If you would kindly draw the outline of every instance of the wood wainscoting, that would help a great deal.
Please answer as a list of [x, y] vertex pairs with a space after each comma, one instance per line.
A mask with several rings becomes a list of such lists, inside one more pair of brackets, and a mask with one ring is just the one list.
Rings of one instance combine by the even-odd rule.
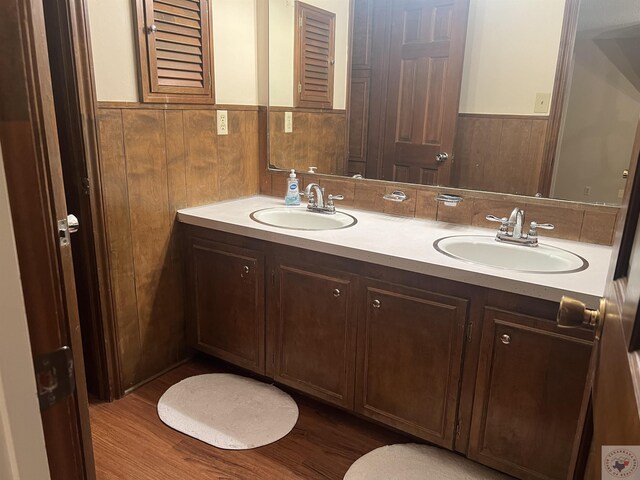
[[178, 209], [257, 193], [259, 188], [259, 109], [255, 107], [221, 107], [228, 109], [229, 135], [216, 136], [216, 109], [209, 107], [100, 103], [98, 111], [101, 173], [114, 307], [117, 326], [122, 386], [127, 389], [154, 376], [184, 359], [187, 354], [185, 337], [183, 253], [180, 247], [176, 230], [175, 216]]
[[[346, 173], [346, 137], [347, 116], [345, 110], [328, 110], [278, 107], [269, 107], [270, 152], [269, 163], [277, 167], [289, 169], [293, 168], [301, 172], [307, 172], [310, 166], [317, 167], [317, 172], [325, 174], [337, 174], [341, 175]], [[289, 133], [284, 133], [285, 117], [285, 112], [293, 112], [293, 131]]]
[[547, 136], [548, 116], [518, 115], [470, 114], [460, 113], [458, 117], [457, 131], [454, 151], [455, 157], [452, 169], [452, 186], [477, 190], [532, 196], [540, 191], [539, 180], [543, 165]]

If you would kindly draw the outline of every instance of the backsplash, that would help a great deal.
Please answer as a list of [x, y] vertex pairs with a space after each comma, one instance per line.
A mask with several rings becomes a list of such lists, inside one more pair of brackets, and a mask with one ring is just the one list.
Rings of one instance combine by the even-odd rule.
[[[523, 208], [526, 212], [528, 221], [555, 224], [555, 230], [545, 231], [540, 235], [597, 244], [612, 245], [619, 208], [614, 206], [601, 206], [551, 199], [473, 191], [456, 190], [456, 194], [461, 195], [465, 200], [456, 207], [449, 207], [436, 202], [435, 198], [440, 193], [448, 193], [451, 189], [439, 187], [396, 184], [389, 182], [330, 177], [304, 173], [300, 175], [302, 188], [311, 182], [317, 182], [326, 189], [327, 193], [344, 195], [345, 199], [339, 203], [345, 207], [379, 212], [388, 214], [419, 218], [497, 229], [496, 224], [486, 220], [485, 215], [491, 214], [501, 217], [508, 216], [514, 207]], [[269, 170], [261, 173], [261, 193], [266, 195], [283, 196], [286, 189], [286, 172]], [[400, 189], [408, 195], [408, 200], [398, 203], [384, 200], [382, 195]]]

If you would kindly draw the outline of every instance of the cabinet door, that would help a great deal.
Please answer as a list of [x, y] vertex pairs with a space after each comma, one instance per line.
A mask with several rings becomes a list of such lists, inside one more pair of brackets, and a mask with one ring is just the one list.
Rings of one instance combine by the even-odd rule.
[[356, 326], [354, 292], [352, 277], [346, 274], [336, 274], [317, 268], [309, 269], [280, 265], [277, 269], [275, 291], [275, 313], [276, 329], [274, 378], [278, 381], [331, 403], [353, 409], [353, 385], [355, 365], [355, 334]]
[[431, 292], [370, 281], [366, 284], [358, 331], [358, 366], [356, 396], [356, 409], [361, 414], [448, 448], [453, 448], [458, 392], [467, 314], [467, 300]]
[[559, 329], [554, 322], [486, 307], [469, 448], [469, 457], [490, 466], [523, 479], [566, 479], [568, 475], [585, 385], [592, 345], [590, 332], [576, 332], [583, 338], [575, 338], [566, 330]]
[[192, 310], [189, 316], [188, 335], [190, 346], [247, 369], [264, 374], [265, 366], [264, 342], [265, 336], [264, 275], [264, 261], [263, 254], [259, 252], [200, 239], [192, 239], [190, 247], [190, 286], [192, 302]]

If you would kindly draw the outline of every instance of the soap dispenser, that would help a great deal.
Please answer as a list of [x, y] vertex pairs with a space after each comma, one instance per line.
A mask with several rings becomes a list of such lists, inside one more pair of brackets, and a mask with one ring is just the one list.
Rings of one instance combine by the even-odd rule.
[[285, 205], [289, 206], [293, 206], [300, 205], [299, 180], [296, 176], [295, 170], [291, 168], [289, 177], [287, 183], [287, 191], [285, 197]]

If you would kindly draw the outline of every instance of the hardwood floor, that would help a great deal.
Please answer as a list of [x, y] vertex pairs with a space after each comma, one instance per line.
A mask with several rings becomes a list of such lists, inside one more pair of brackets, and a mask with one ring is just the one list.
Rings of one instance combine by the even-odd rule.
[[205, 373], [234, 371], [230, 368], [208, 359], [196, 358], [138, 389], [121, 400], [111, 403], [97, 403], [90, 406], [91, 423], [98, 480], [125, 479], [145, 480], [252, 479], [342, 479], [349, 466], [362, 455], [380, 446], [411, 441], [408, 437], [387, 430], [354, 417], [346, 413], [294, 394], [300, 410], [299, 420], [291, 433], [276, 443], [252, 450], [238, 451], [221, 450], [182, 434], [164, 425], [159, 419], [156, 412], [157, 402], [166, 389], [184, 378]]

